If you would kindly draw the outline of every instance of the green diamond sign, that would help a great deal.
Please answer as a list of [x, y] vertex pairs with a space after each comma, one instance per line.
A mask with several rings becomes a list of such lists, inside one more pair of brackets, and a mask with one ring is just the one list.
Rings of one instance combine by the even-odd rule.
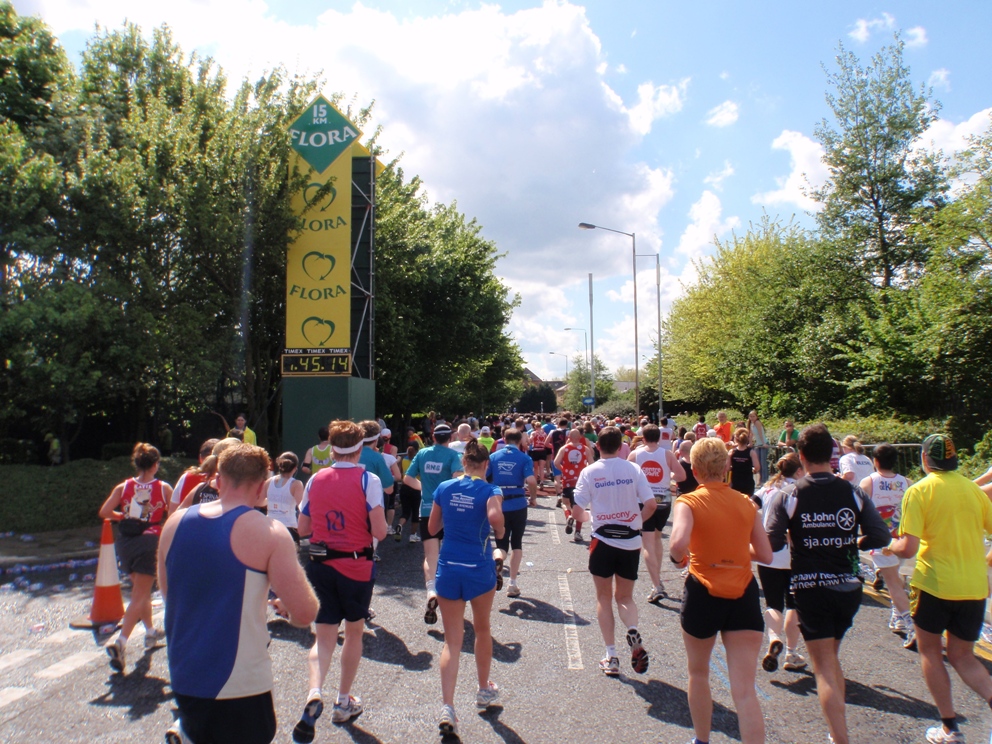
[[290, 126], [291, 147], [318, 173], [322, 173], [359, 138], [361, 132], [343, 115], [322, 96], [318, 96], [295, 122]]

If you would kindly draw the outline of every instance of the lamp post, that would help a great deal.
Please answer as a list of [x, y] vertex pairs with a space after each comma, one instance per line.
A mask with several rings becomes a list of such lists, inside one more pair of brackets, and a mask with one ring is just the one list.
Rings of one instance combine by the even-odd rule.
[[658, 355], [658, 387], [659, 393], [658, 416], [659, 427], [663, 416], [662, 368], [661, 367], [661, 306], [660, 283], [660, 250], [657, 254], [636, 254], [645, 257], [656, 257], [656, 279], [657, 301], [657, 333]]
[[585, 230], [600, 229], [632, 237], [632, 259], [634, 327], [635, 361], [635, 417], [639, 417], [640, 413], [639, 402], [639, 364], [638, 341], [637, 286], [636, 261], [636, 233], [630, 233], [589, 223], [582, 222], [577, 226], [581, 229]]
[[[592, 379], [591, 372], [591, 368], [589, 368], [590, 360], [589, 360], [588, 337], [586, 329], [582, 328], [572, 327], [567, 327], [562, 330], [569, 331], [581, 331], [584, 333], [585, 343], [585, 359], [587, 367], [590, 371], [590, 383]], [[593, 396], [592, 392], [590, 392], [590, 396]]]
[[566, 387], [568, 384], [568, 359], [569, 361], [568, 355], [557, 352], [551, 351], [549, 353], [552, 355], [564, 356], [565, 360], [565, 373], [566, 371], [564, 382]]

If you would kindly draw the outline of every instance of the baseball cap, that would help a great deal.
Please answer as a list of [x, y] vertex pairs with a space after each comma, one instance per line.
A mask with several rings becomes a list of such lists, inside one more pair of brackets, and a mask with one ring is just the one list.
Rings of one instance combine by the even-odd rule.
[[490, 427], [486, 426], [482, 426], [480, 431], [485, 434], [489, 434], [491, 432]]
[[391, 430], [388, 428], [383, 428], [380, 432], [379, 437], [382, 438], [390, 438], [391, 436]]
[[922, 446], [922, 451], [927, 457], [931, 469], [943, 471], [951, 471], [957, 469], [958, 463], [955, 445], [950, 437], [944, 434], [933, 434], [924, 439]]

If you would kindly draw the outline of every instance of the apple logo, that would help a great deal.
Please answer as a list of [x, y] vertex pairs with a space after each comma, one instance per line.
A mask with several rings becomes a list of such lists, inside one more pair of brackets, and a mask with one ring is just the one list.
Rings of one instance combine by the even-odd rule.
[[306, 319], [301, 325], [301, 330], [304, 337], [313, 347], [322, 347], [326, 345], [334, 334], [335, 328], [335, 324], [331, 321], [326, 320], [313, 316]]
[[334, 269], [336, 262], [334, 256], [315, 251], [311, 251], [304, 256], [302, 260], [302, 267], [304, 271], [310, 279], [319, 282], [323, 281]]

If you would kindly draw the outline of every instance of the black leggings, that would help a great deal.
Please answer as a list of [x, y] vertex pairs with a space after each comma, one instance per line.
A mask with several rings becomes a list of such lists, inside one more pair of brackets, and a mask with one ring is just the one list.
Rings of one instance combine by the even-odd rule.
[[411, 523], [419, 523], [420, 517], [421, 492], [403, 483], [400, 488], [401, 519]]

